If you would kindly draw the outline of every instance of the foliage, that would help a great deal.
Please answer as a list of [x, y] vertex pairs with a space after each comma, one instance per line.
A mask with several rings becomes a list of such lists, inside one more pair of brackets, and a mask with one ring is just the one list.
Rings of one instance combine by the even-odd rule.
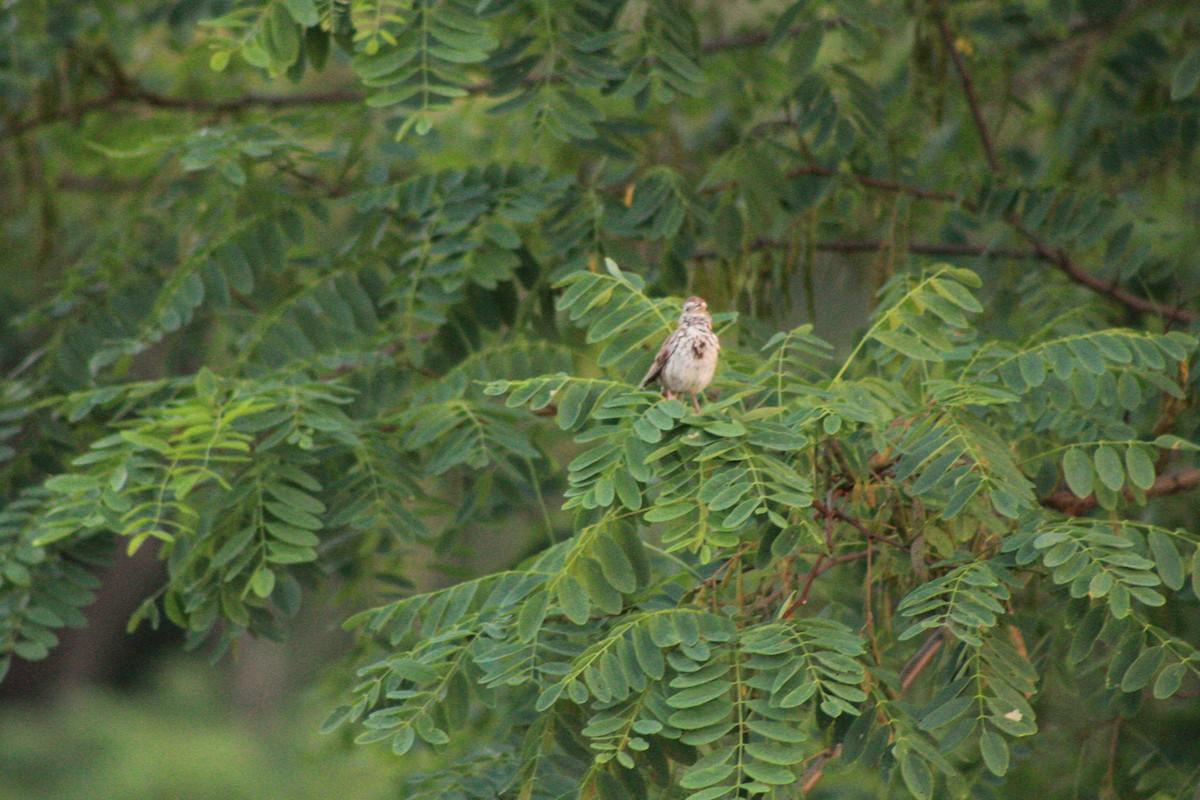
[[[10, 308], [0, 335], [0, 477], [9, 499], [0, 515], [0, 663], [45, 657], [63, 626], [76, 626], [112, 553], [155, 547], [166, 571], [130, 624], [173, 624], [218, 655], [243, 635], [282, 636], [303, 604], [339, 591], [358, 643], [340, 667], [345, 698], [326, 724], [408, 758], [407, 797], [797, 797], [817, 786], [923, 799], [1029, 791], [1181, 796], [1197, 783], [1195, 748], [1159, 739], [1162, 708], [1194, 725], [1199, 668], [1200, 531], [1187, 505], [1199, 483], [1196, 389], [1195, 153], [1200, 125], [1196, 12], [1188, 2], [962, 4], [851, 0], [726, 4], [407, 0], [248, 0], [233, 2], [103, 2], [90, 7], [16, 2], [3, 10], [0, 102]], [[722, 344], [722, 367], [701, 412], [634, 384], [691, 292], [707, 297]], [[1037, 768], [1076, 757], [1056, 731], [1107, 737], [1073, 777]]]

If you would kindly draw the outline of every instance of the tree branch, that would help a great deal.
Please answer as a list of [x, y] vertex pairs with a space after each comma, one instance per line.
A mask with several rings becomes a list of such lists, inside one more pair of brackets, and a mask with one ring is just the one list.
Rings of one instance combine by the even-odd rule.
[[136, 85], [126, 98], [131, 101], [139, 101], [150, 107], [216, 113], [231, 113], [255, 107], [277, 108], [362, 102], [364, 94], [351, 90], [334, 90], [276, 95], [249, 94], [227, 100], [211, 100], [203, 98], [180, 98], [160, 94]]
[[814, 499], [811, 506], [828, 520], [836, 520], [844, 522], [852, 526], [869, 541], [879, 541], [905, 551], [910, 549], [906, 544], [870, 530], [860, 519], [846, 514], [836, 507], [826, 505], [820, 501]]
[[160, 94], [129, 80], [118, 80], [104, 96], [76, 104], [55, 109], [47, 113], [14, 123], [0, 131], [0, 139], [20, 136], [34, 129], [68, 119], [77, 119], [94, 111], [111, 109], [121, 104], [139, 104], [150, 108], [219, 114], [235, 113], [257, 107], [277, 109], [291, 107], [361, 102], [365, 95], [351, 90], [336, 90], [278, 95], [248, 94], [224, 100], [176, 97]]
[[992, 141], [983, 117], [972, 79], [948, 25], [941, 3], [935, 1], [933, 6], [935, 18], [942, 41], [958, 75], [977, 132], [984, 150], [989, 168], [994, 173], [999, 173], [999, 166]]
[[[1191, 325], [1200, 322], [1200, 313], [1174, 305], [1160, 303], [1139, 296], [1086, 271], [1060, 249], [1055, 249], [1026, 227], [1020, 217], [1014, 214], [1006, 214], [1003, 219], [1014, 231], [1033, 246], [1037, 259], [1054, 266], [1071, 281], [1099, 293], [1128, 308], [1184, 324]], [[810, 164], [788, 171], [788, 177], [808, 176], [835, 177], [844, 174], [863, 186], [884, 191], [902, 193], [916, 198], [942, 202], [958, 203], [970, 213], [979, 213], [978, 204], [951, 193], [927, 189], [893, 180], [874, 178], [853, 173], [842, 173], [834, 169], [815, 164]]]
[[900, 671], [901, 692], [905, 693], [932, 661], [946, 637], [946, 627], [936, 628]]
[[[117, 60], [108, 54], [99, 57], [112, 75], [111, 89], [102, 96], [67, 107], [58, 108], [44, 114], [15, 122], [9, 127], [0, 127], [0, 140], [19, 136], [34, 129], [68, 119], [75, 119], [95, 111], [109, 109], [121, 103], [135, 103], [158, 109], [203, 112], [221, 114], [234, 113], [257, 107], [270, 108], [361, 102], [367, 95], [350, 89], [277, 95], [249, 94], [225, 100], [179, 97], [158, 93], [148, 89], [128, 77]], [[770, 31], [757, 31], [741, 34], [718, 37], [702, 42], [699, 49], [705, 54], [738, 48], [760, 46], [770, 40]], [[492, 87], [491, 81], [484, 81], [465, 88], [470, 95], [486, 94]], [[790, 37], [805, 30], [806, 25], [797, 25], [787, 31]]]
[[816, 164], [809, 164], [790, 170], [786, 177], [793, 178], [805, 175], [824, 177], [836, 177], [843, 174], [851, 178], [861, 185], [886, 191], [901, 193], [921, 199], [925, 199], [951, 203], [959, 201], [959, 197], [952, 193], [935, 190], [931, 190], [893, 180], [874, 178], [856, 173], [842, 173], [835, 169]]
[[846, 553], [831, 557], [822, 553], [814, 563], [807, 574], [799, 597], [795, 600], [779, 615], [779, 619], [790, 619], [800, 607], [807, 604], [809, 593], [815, 580], [830, 569], [838, 565], [868, 557], [874, 545], [868, 545], [867, 549]]
[[829, 761], [839, 757], [842, 753], [843, 745], [839, 743], [818, 754], [811, 765], [806, 768], [800, 779], [799, 784], [802, 795], [806, 796], [823, 776], [825, 768]]
[[[1200, 487], [1200, 468], [1189, 467], [1160, 475], [1145, 493], [1146, 497], [1150, 498], [1179, 493]], [[1068, 489], [1060, 489], [1038, 501], [1042, 506], [1055, 509], [1071, 516], [1081, 516], [1097, 506], [1098, 502], [1093, 493], [1084, 498], [1080, 498]], [[1131, 491], [1125, 490], [1125, 498], [1131, 502], [1137, 501]]]
[[1161, 304], [1137, 295], [1119, 287], [1115, 282], [1110, 282], [1089, 273], [1071, 259], [1067, 253], [1061, 249], [1053, 250], [1034, 234], [1025, 228], [1019, 218], [1011, 216], [1006, 219], [1015, 231], [1033, 245], [1040, 259], [1054, 265], [1073, 282], [1088, 288], [1134, 310], [1155, 315], [1170, 320], [1190, 325], [1200, 321], [1200, 314], [1176, 305]]
[[[933, 243], [910, 243], [901, 248], [907, 252], [935, 256], [978, 256], [1017, 260], [1040, 260], [1055, 263], [1052, 258], [1046, 258], [1034, 250], [1024, 250], [1016, 248], [992, 247], [967, 244]], [[819, 252], [849, 253], [871, 253], [884, 250], [891, 246], [888, 242], [877, 240], [831, 240], [816, 243], [813, 248]], [[793, 244], [786, 241], [760, 237], [749, 244], [748, 249], [753, 251], [789, 248]], [[720, 257], [716, 250], [702, 250], [694, 252], [691, 258], [698, 261], [711, 260]]]

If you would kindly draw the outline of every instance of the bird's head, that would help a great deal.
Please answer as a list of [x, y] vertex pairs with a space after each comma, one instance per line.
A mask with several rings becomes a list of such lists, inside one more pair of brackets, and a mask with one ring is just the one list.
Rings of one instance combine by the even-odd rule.
[[682, 312], [684, 316], [695, 314], [707, 313], [707, 304], [705, 300], [697, 296], [691, 296], [686, 299], [683, 305]]

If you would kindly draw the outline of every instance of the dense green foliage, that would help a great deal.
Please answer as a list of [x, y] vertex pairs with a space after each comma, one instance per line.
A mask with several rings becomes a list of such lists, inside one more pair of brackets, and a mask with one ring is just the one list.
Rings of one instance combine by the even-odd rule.
[[[282, 635], [302, 604], [338, 593], [358, 642], [341, 667], [344, 702], [327, 725], [406, 755], [427, 747], [403, 797], [792, 797], [824, 791], [883, 797], [1001, 796], [1020, 789], [1056, 796], [1182, 796], [1200, 781], [1198, 746], [1162, 732], [1198, 724], [1200, 545], [1194, 328], [1200, 320], [1195, 156], [1200, 128], [1200, 16], [1191, 2], [854, 0], [709, 4], [670, 0], [288, 0], [22, 3], [0, 10], [0, 125], [7, 287], [0, 393], [0, 663], [44, 657], [93, 596], [96, 569], [117, 552], [157, 546], [167, 573], [131, 623], [182, 627], [190, 643], [220, 654], [241, 635]], [[689, 292], [707, 297], [722, 344], [722, 365], [702, 411], [635, 386]]]

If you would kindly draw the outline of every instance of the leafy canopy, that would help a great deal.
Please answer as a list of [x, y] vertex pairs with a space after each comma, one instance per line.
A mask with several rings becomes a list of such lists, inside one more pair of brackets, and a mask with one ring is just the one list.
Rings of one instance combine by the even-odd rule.
[[[1164, 708], [1193, 725], [1199, 666], [1200, 534], [1194, 516], [1197, 287], [1194, 160], [1200, 124], [1200, 23], [1190, 2], [963, 3], [844, 0], [727, 4], [514, 0], [255, 0], [236, 2], [105, 2], [57, 7], [16, 2], [1, 10], [0, 129], [9, 274], [0, 389], [0, 665], [46, 657], [63, 626], [77, 626], [114, 551], [155, 547], [166, 571], [130, 624], [172, 624], [217, 655], [242, 635], [283, 636], [301, 605], [339, 593], [359, 609], [346, 622], [357, 643], [338, 670], [345, 698], [326, 726], [422, 759], [404, 760], [408, 797], [799, 797], [813, 788], [923, 798], [1087, 791], [1180, 797], [1196, 785], [1200, 753], [1163, 733]], [[722, 342], [722, 367], [701, 412], [635, 385], [689, 292], [708, 298]]]

